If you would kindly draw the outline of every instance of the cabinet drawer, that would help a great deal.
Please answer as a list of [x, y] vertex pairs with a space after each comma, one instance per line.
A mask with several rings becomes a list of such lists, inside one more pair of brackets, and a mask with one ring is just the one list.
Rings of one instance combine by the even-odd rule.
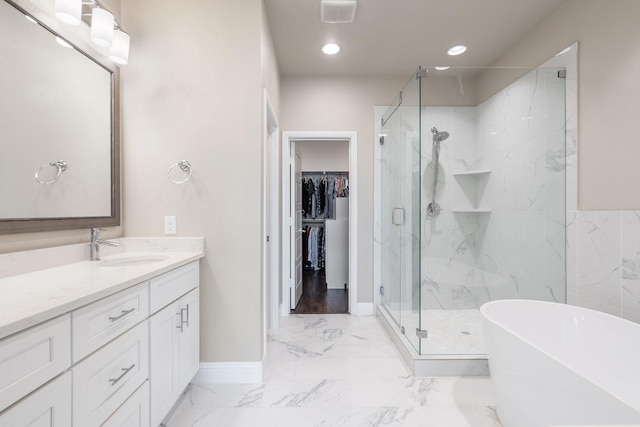
[[149, 382], [145, 381], [132, 396], [115, 411], [101, 427], [149, 427]]
[[71, 364], [71, 324], [69, 315], [64, 315], [19, 333], [0, 341], [0, 405], [0, 412], [7, 407], [67, 369]]
[[101, 425], [148, 377], [148, 322], [144, 321], [80, 362], [73, 367], [73, 421], [76, 426], [88, 427]]
[[143, 320], [148, 316], [148, 284], [145, 282], [74, 311], [72, 315], [73, 336], [72, 345], [73, 362], [77, 362]]
[[154, 313], [172, 302], [192, 289], [198, 286], [199, 276], [198, 262], [194, 262], [182, 267], [181, 267], [150, 280], [149, 293], [150, 291], [150, 313]]
[[32, 427], [36, 426], [49, 427], [68, 427], [72, 425], [71, 404], [71, 373], [67, 372], [36, 391], [4, 412], [0, 414], [0, 427]]

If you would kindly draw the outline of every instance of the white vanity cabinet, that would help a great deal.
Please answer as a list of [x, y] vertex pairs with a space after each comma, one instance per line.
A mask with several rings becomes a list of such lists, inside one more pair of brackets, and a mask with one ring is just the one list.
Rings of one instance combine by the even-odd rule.
[[72, 426], [72, 412], [71, 399], [72, 393], [71, 376], [71, 372], [67, 372], [36, 391], [24, 399], [0, 414], [0, 427], [67, 427]]
[[178, 399], [199, 368], [199, 261], [191, 261], [154, 277], [153, 270], [138, 278], [142, 281], [129, 280], [130, 285], [110, 294], [77, 305], [63, 314], [0, 339], [0, 427], [157, 427]]
[[75, 426], [100, 426], [123, 403], [129, 398], [148, 377], [148, 326], [145, 320], [77, 364], [73, 368], [73, 418]]
[[199, 365], [199, 297], [197, 264], [191, 264], [150, 282], [150, 307], [158, 309], [149, 319], [150, 341], [150, 397], [151, 427], [157, 427], [175, 404], [182, 392], [197, 372]]
[[13, 335], [0, 341], [0, 412], [67, 369], [71, 364], [71, 335], [70, 316], [67, 314]]

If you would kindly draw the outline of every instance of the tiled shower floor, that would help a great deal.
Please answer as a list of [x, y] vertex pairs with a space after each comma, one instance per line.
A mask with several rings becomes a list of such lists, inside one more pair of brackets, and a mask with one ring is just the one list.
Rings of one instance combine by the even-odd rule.
[[[428, 338], [421, 339], [421, 354], [426, 355], [486, 355], [487, 353], [482, 326], [482, 317], [478, 309], [462, 309], [458, 310], [423, 310], [422, 315], [422, 328], [428, 330]], [[418, 312], [402, 312], [405, 325], [419, 325]]]
[[291, 427], [322, 426], [368, 427], [379, 426], [472, 427], [500, 427], [493, 406], [493, 399], [489, 378], [417, 378], [408, 374], [387, 337], [375, 318], [336, 314], [332, 315], [292, 315], [281, 321], [280, 329], [269, 332], [268, 353], [263, 384], [191, 384], [171, 417], [166, 421], [166, 427], [267, 426]]

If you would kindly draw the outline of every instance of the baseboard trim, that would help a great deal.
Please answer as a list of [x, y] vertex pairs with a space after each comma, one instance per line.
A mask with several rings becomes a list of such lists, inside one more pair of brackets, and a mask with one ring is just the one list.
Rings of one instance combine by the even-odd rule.
[[234, 383], [243, 384], [253, 384], [262, 382], [263, 362], [220, 362], [206, 363], [202, 362], [200, 366], [199, 370], [193, 380], [194, 383], [224, 384]]
[[356, 308], [357, 310], [356, 315], [359, 316], [373, 316], [374, 314], [374, 304], [372, 303], [358, 303]]

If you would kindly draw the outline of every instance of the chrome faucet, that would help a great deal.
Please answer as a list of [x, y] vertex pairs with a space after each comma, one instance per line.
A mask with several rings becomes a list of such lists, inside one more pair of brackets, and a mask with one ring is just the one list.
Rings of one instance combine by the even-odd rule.
[[100, 245], [104, 244], [105, 245], [117, 247], [121, 243], [105, 240], [100, 240], [100, 231], [103, 231], [103, 229], [97, 228], [91, 228], [90, 258], [91, 261], [100, 261]]

